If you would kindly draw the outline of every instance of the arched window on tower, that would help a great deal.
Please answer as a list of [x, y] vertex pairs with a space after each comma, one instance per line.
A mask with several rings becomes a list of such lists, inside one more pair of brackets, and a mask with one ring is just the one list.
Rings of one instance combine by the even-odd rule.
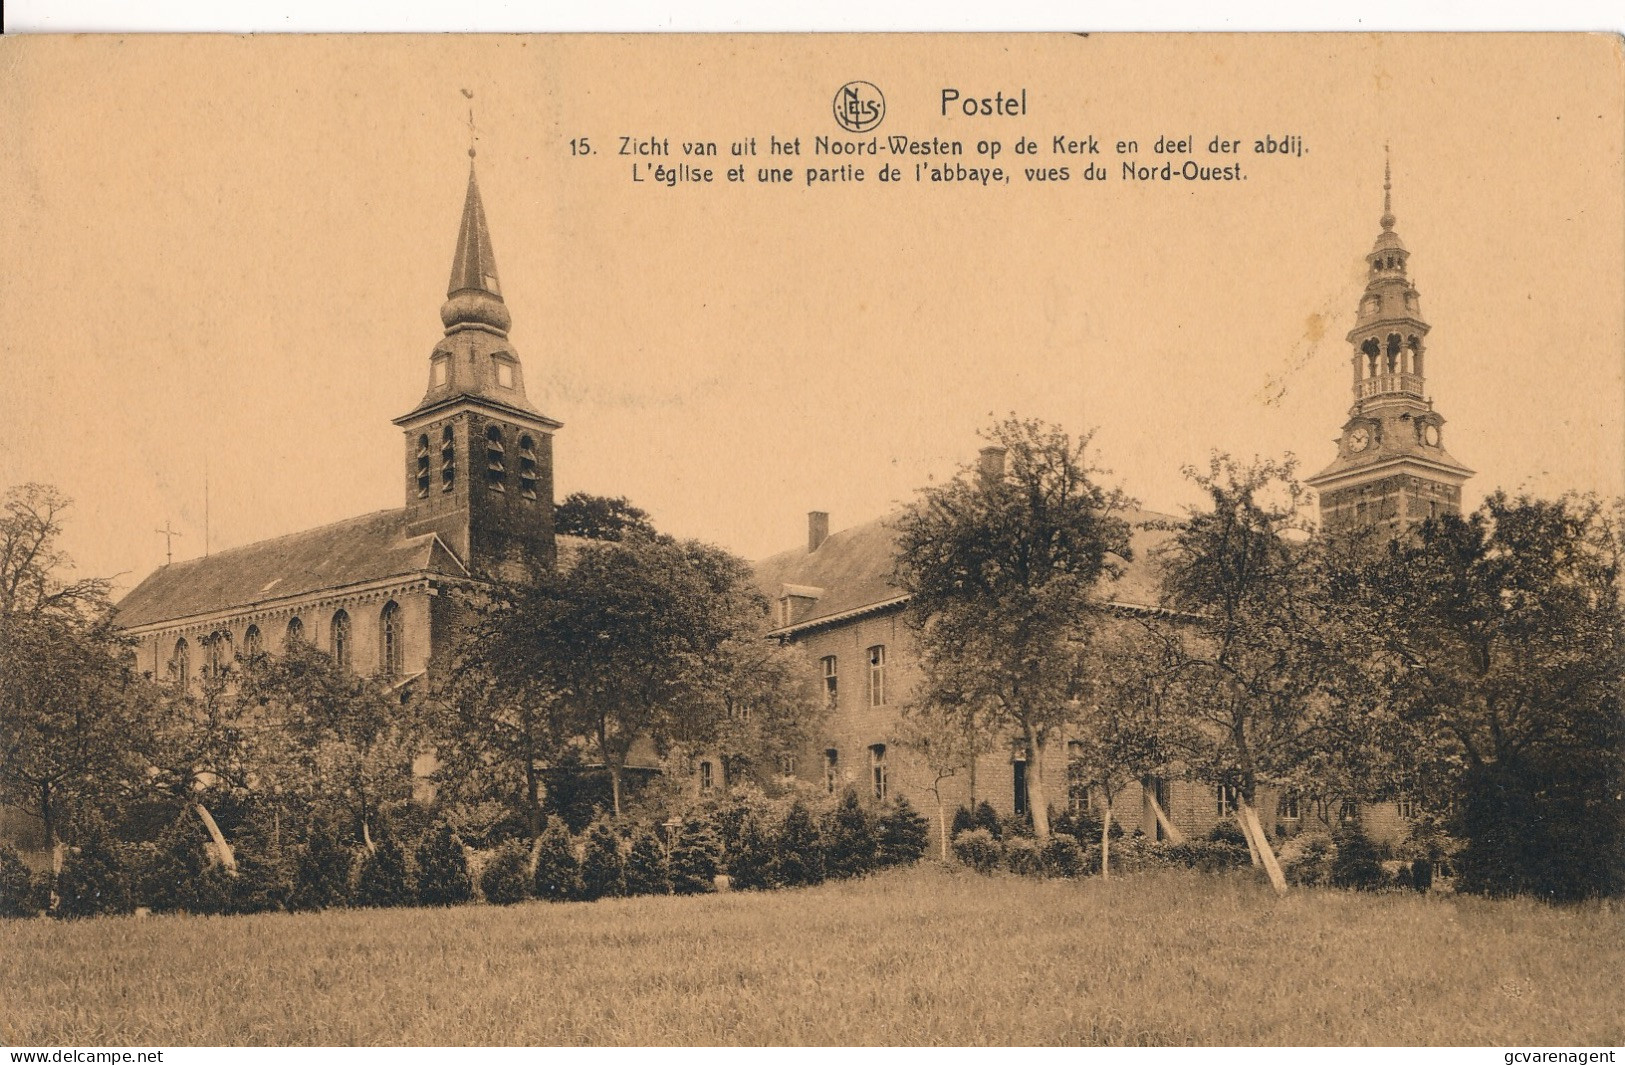
[[251, 661], [263, 653], [263, 641], [261, 631], [257, 625], [250, 624], [245, 632], [243, 654], [245, 660]]
[[1361, 351], [1366, 357], [1366, 378], [1377, 376], [1377, 369], [1380, 347], [1378, 340], [1374, 337], [1366, 339], [1361, 346]]
[[500, 426], [492, 425], [486, 430], [486, 478], [488, 486], [495, 491], [504, 492], [506, 479], [505, 452], [502, 432]]
[[403, 662], [402, 647], [401, 612], [397, 603], [392, 600], [385, 604], [380, 614], [380, 670], [385, 677], [395, 677], [401, 675]]
[[285, 637], [285, 647], [290, 648], [304, 641], [304, 630], [302, 621], [298, 616], [294, 616], [287, 622]]
[[346, 610], [340, 609], [333, 615], [331, 625], [331, 648], [333, 657], [339, 668], [346, 671], [350, 670], [352, 646], [350, 620]]
[[452, 425], [447, 425], [442, 428], [440, 453], [441, 461], [441, 486], [444, 493], [452, 490], [455, 480], [455, 452], [454, 431]]
[[177, 685], [183, 690], [190, 686], [190, 655], [188, 641], [184, 638], [179, 638], [176, 643], [171, 663], [171, 673]]
[[1387, 336], [1386, 347], [1385, 372], [1390, 374], [1398, 372], [1401, 349], [1401, 339], [1399, 334], [1391, 334]]
[[1419, 376], [1423, 375], [1423, 352], [1420, 338], [1414, 335], [1409, 337], [1407, 341], [1408, 359], [1410, 366], [1410, 372]]
[[420, 498], [425, 497], [429, 494], [432, 479], [431, 466], [430, 443], [428, 435], [424, 434], [419, 437], [416, 455], [416, 473], [417, 493]]
[[519, 470], [521, 495], [526, 499], [534, 500], [538, 498], [539, 467], [532, 437], [524, 434], [520, 439], [520, 463]]

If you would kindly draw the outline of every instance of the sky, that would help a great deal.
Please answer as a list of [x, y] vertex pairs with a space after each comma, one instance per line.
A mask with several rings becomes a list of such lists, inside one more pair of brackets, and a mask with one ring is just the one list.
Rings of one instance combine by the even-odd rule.
[[[467, 179], [470, 102], [485, 209], [531, 403], [565, 424], [555, 439], [556, 491], [626, 495], [672, 534], [705, 538], [753, 559], [804, 542], [807, 510], [828, 510], [834, 530], [878, 517], [975, 458], [979, 429], [1010, 411], [1095, 433], [1097, 460], [1144, 506], [1172, 512], [1196, 500], [1180, 469], [1218, 448], [1244, 456], [1296, 453], [1306, 474], [1329, 463], [1351, 400], [1347, 343], [1382, 205], [1384, 145], [1392, 152], [1394, 209], [1429, 323], [1428, 382], [1452, 454], [1477, 472], [1463, 493], [1469, 507], [1490, 490], [1625, 493], [1625, 105], [1618, 36], [891, 36], [879, 37], [0, 38], [0, 192], [9, 206], [0, 221], [0, 486], [44, 480], [76, 499], [64, 542], [81, 569], [131, 586], [164, 561], [166, 522], [182, 559], [402, 504], [402, 438], [391, 422], [423, 395]], [[837, 87], [860, 78], [882, 89], [888, 109], [876, 133], [962, 140], [965, 167], [1005, 166], [1010, 185], [877, 183], [879, 159], [811, 157], [813, 136], [847, 138], [830, 113]], [[1241, 162], [1245, 182], [1125, 182], [1114, 142], [1134, 138], [1148, 166], [1157, 137], [1193, 138], [1199, 164]], [[1027, 183], [1023, 167], [1088, 164], [1050, 154], [1051, 141], [1096, 136], [1106, 182]], [[632, 163], [683, 163], [683, 140], [717, 142], [711, 185], [632, 182]], [[972, 99], [1026, 91], [1026, 114], [969, 117], [940, 110], [945, 88]], [[806, 187], [806, 166], [864, 165], [868, 181]], [[619, 157], [620, 137], [669, 139], [670, 159]], [[1303, 137], [1302, 157], [1254, 156], [1264, 135]], [[760, 185], [755, 172], [778, 161], [793, 168], [790, 185]], [[801, 138], [802, 156], [768, 158], [768, 137]], [[1214, 135], [1242, 141], [1234, 157], [1207, 154]], [[734, 159], [729, 146], [754, 136], [761, 156]], [[982, 139], [1003, 145], [992, 163], [975, 155]]]

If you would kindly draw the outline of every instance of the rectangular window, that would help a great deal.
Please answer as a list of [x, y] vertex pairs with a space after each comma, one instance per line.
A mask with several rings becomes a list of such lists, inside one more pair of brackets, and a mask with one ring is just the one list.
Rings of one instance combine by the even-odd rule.
[[825, 782], [827, 792], [833, 794], [837, 790], [838, 778], [838, 753], [836, 749], [829, 749], [825, 751], [824, 760]]
[[1410, 797], [1401, 797], [1395, 801], [1396, 814], [1408, 820], [1417, 818], [1418, 810], [1416, 801]]
[[1289, 794], [1281, 797], [1278, 803], [1277, 819], [1283, 821], [1298, 821], [1300, 817], [1300, 806], [1298, 796]]
[[869, 706], [880, 707], [886, 705], [886, 686], [885, 682], [886, 650], [885, 645], [878, 645], [868, 648], [869, 676]]
[[793, 777], [797, 774], [798, 762], [797, 757], [792, 754], [783, 754], [778, 757], [778, 764], [780, 775], [786, 777]]
[[514, 364], [506, 360], [498, 359], [496, 362], [497, 380], [500, 387], [512, 389], [515, 384]]
[[1078, 741], [1068, 741], [1067, 782], [1068, 809], [1074, 814], [1088, 809], [1089, 798], [1087, 785], [1084, 780], [1086, 770], [1082, 761], [1083, 744]]
[[1237, 813], [1239, 794], [1237, 788], [1232, 785], [1219, 785], [1216, 789], [1216, 813], [1220, 818], [1233, 816]]
[[872, 782], [872, 789], [873, 797], [879, 801], [886, 801], [888, 793], [888, 786], [886, 756], [886, 747], [882, 743], [870, 747]]
[[713, 767], [711, 761], [702, 761], [699, 765], [699, 787], [702, 792], [712, 791], [714, 786]]
[[1020, 816], [1026, 814], [1028, 806], [1027, 799], [1027, 764], [1025, 760], [1018, 760], [1012, 763], [1013, 808], [1016, 815]]
[[431, 387], [438, 387], [446, 384], [449, 358], [445, 357], [438, 357], [431, 360]]
[[822, 658], [823, 681], [826, 706], [832, 710], [838, 707], [838, 684], [837, 657], [832, 655]]
[[1346, 823], [1356, 821], [1358, 817], [1358, 803], [1352, 799], [1344, 798], [1340, 804], [1338, 814], [1339, 822]]

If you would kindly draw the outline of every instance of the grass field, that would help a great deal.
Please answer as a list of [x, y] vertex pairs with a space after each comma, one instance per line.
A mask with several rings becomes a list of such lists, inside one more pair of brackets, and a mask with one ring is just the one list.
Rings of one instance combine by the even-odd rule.
[[510, 1044], [1618, 1044], [1625, 1040], [1618, 975], [1625, 970], [1625, 915], [1612, 905], [1553, 908], [1530, 902], [1300, 891], [1278, 900], [1249, 877], [1162, 873], [1109, 882], [1026, 881], [924, 867], [859, 881], [776, 893], [428, 910], [358, 911], [228, 918], [170, 917], [0, 922], [0, 1038], [11, 1045]]

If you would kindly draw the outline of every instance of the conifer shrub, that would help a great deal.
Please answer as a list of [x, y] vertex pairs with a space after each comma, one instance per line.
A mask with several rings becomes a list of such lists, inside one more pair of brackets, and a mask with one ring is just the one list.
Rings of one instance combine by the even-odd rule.
[[442, 820], [432, 825], [419, 842], [414, 853], [417, 870], [417, 900], [423, 906], [452, 906], [469, 902], [473, 895], [473, 884], [463, 843], [450, 824]]
[[16, 850], [8, 845], [0, 844], [0, 918], [19, 918], [37, 916], [43, 908], [36, 905], [37, 899], [33, 874]]
[[924, 857], [930, 846], [930, 825], [928, 820], [917, 812], [905, 797], [900, 796], [881, 811], [877, 824], [878, 845], [876, 862], [878, 869], [912, 864]]
[[501, 845], [487, 861], [480, 874], [480, 888], [487, 902], [494, 905], [510, 905], [532, 897], [532, 882], [529, 869], [530, 849], [522, 840], [512, 839]]
[[582, 898], [581, 867], [576, 854], [575, 842], [566, 823], [560, 817], [550, 817], [536, 844], [533, 883], [534, 895], [552, 903]]
[[673, 892], [679, 894], [696, 894], [713, 890], [722, 856], [722, 846], [716, 830], [708, 818], [701, 816], [691, 816], [682, 823], [670, 855], [670, 876]]
[[212, 848], [212, 841], [201, 824], [188, 809], [183, 811], [161, 831], [146, 855], [140, 875], [138, 895], [156, 913], [181, 912], [198, 915], [221, 914], [233, 908], [234, 880], [221, 866]]
[[826, 875], [832, 879], [855, 877], [871, 871], [875, 867], [878, 839], [874, 819], [862, 805], [853, 789], [848, 789], [834, 808], [825, 814], [823, 829]]
[[357, 905], [376, 908], [386, 908], [412, 906], [417, 900], [415, 879], [409, 866], [405, 849], [393, 831], [386, 827], [381, 827], [372, 850], [362, 855], [355, 891], [355, 901]]
[[77, 918], [104, 915], [130, 914], [134, 911], [131, 870], [123, 847], [114, 839], [101, 818], [91, 815], [82, 819], [77, 828], [75, 845], [69, 849], [56, 882], [57, 905], [51, 915], [61, 918]]
[[1101, 824], [1085, 808], [1074, 810], [1069, 809], [1061, 812], [1052, 819], [1051, 826], [1052, 834], [1062, 834], [1074, 837], [1081, 845], [1092, 840], [1099, 841]]
[[1086, 874], [1084, 846], [1070, 834], [1055, 832], [1043, 846], [1040, 856], [1044, 875], [1061, 878], [1075, 878]]
[[1361, 830], [1358, 823], [1341, 826], [1334, 836], [1335, 852], [1331, 862], [1330, 881], [1333, 886], [1363, 890], [1373, 890], [1382, 885], [1383, 877], [1378, 852], [1371, 840]]
[[973, 814], [974, 827], [986, 830], [996, 840], [1001, 839], [1003, 827], [997, 813], [988, 801], [983, 800], [976, 805]]
[[1040, 876], [1043, 871], [1040, 846], [1035, 839], [1024, 836], [1007, 837], [1003, 842], [1005, 865], [1010, 871], [1019, 875], [1032, 876]]
[[626, 894], [631, 895], [646, 895], [669, 894], [671, 890], [669, 868], [665, 848], [658, 836], [652, 829], [644, 828], [634, 835], [625, 868]]
[[1248, 843], [1246, 835], [1237, 821], [1227, 819], [1216, 824], [1210, 832], [1208, 838], [1210, 842], [1226, 843], [1239, 846], [1243, 848], [1248, 848]]
[[952, 842], [953, 853], [960, 862], [981, 873], [990, 875], [1003, 864], [1002, 848], [999, 840], [986, 828], [975, 828], [955, 836]]
[[950, 839], [964, 832], [976, 827], [975, 817], [971, 809], [962, 805], [957, 808], [951, 821], [949, 835]]
[[627, 894], [626, 879], [626, 861], [622, 851], [620, 837], [611, 821], [604, 817], [598, 817], [588, 828], [583, 841], [583, 854], [580, 869], [581, 897], [588, 900], [609, 897], [619, 897]]
[[735, 889], [745, 890], [770, 888], [780, 886], [776, 878], [774, 846], [776, 834], [762, 813], [751, 811], [740, 824], [734, 844], [726, 856], [728, 874]]
[[1417, 892], [1427, 892], [1431, 888], [1433, 876], [1433, 862], [1427, 858], [1416, 858], [1411, 863], [1410, 867], [1411, 877], [1411, 885]]
[[237, 873], [231, 884], [230, 912], [242, 914], [286, 910], [289, 906], [294, 886], [295, 868], [293, 849], [284, 845], [275, 812], [253, 807], [238, 826], [234, 845]]
[[326, 818], [316, 817], [307, 826], [306, 839], [295, 857], [293, 889], [289, 909], [304, 911], [316, 911], [348, 905], [351, 895], [351, 876], [354, 860], [352, 850], [341, 842], [331, 823]]
[[801, 800], [796, 799], [786, 812], [783, 823], [779, 826], [769, 876], [779, 886], [792, 887], [818, 884], [826, 880], [825, 847], [822, 833], [810, 810]]

